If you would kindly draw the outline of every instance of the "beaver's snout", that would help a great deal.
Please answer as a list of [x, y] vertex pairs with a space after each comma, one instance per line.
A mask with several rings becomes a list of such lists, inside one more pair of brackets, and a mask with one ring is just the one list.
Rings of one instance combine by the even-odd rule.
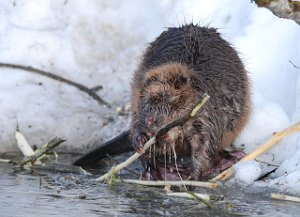
[[153, 127], [155, 120], [156, 119], [152, 116], [148, 116], [146, 117], [145, 118], [145, 124], [147, 128], [149, 128]]

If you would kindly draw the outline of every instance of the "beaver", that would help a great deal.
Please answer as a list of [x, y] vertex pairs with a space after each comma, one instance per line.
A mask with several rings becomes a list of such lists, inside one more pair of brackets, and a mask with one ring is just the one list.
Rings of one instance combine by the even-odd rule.
[[148, 139], [155, 134], [159, 128], [175, 119], [179, 118], [193, 109], [195, 105], [202, 97], [206, 93], [210, 96], [210, 100], [200, 110], [195, 117], [182, 126], [175, 127], [157, 141], [151, 152], [154, 158], [166, 155], [177, 155], [190, 156], [192, 163], [192, 178], [197, 181], [202, 177], [203, 173], [213, 166], [218, 153], [233, 142], [244, 127], [250, 117], [251, 103], [249, 91], [250, 84], [247, 72], [236, 50], [225, 40], [221, 36], [215, 28], [201, 26], [193, 24], [186, 24], [179, 27], [171, 27], [164, 31], [147, 47], [133, 76], [131, 85], [132, 89], [131, 103], [132, 113], [132, 119], [130, 136], [134, 150], [141, 152], [141, 148]]

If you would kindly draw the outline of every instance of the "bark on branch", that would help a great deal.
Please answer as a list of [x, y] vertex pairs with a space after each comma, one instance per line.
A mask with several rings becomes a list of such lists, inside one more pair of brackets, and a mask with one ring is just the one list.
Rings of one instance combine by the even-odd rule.
[[67, 84], [73, 86], [82, 91], [86, 93], [99, 103], [101, 105], [105, 105], [108, 107], [110, 107], [110, 105], [99, 96], [96, 93], [96, 89], [92, 88], [89, 88], [83, 85], [73, 81], [67, 79], [49, 72], [31, 67], [32, 66], [24, 66], [15, 64], [1, 63], [0, 62], [0, 67], [7, 68], [17, 69], [22, 70], [33, 73], [37, 74], [56, 80]]

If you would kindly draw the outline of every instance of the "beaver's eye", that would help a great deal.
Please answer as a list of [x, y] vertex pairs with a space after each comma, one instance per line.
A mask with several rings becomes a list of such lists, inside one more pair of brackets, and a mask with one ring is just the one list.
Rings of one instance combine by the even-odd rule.
[[188, 81], [188, 78], [186, 76], [180, 75], [180, 76], [176, 78], [174, 85], [175, 89], [179, 89], [184, 86], [187, 85]]

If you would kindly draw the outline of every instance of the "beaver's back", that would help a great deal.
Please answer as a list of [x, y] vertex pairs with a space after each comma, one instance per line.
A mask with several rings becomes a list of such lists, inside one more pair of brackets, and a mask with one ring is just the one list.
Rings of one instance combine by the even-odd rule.
[[213, 82], [212, 86], [218, 86], [222, 90], [223, 87], [226, 94], [227, 91], [247, 89], [248, 81], [247, 74], [241, 61], [237, 53], [228, 42], [221, 38], [220, 34], [214, 28], [202, 27], [192, 24], [179, 27], [173, 27], [161, 33], [161, 35], [153, 42], [148, 47], [142, 59], [142, 62], [138, 71], [138, 80], [143, 80], [143, 74], [153, 68], [168, 63], [183, 63], [195, 71], [195, 76], [201, 81], [205, 83]]

